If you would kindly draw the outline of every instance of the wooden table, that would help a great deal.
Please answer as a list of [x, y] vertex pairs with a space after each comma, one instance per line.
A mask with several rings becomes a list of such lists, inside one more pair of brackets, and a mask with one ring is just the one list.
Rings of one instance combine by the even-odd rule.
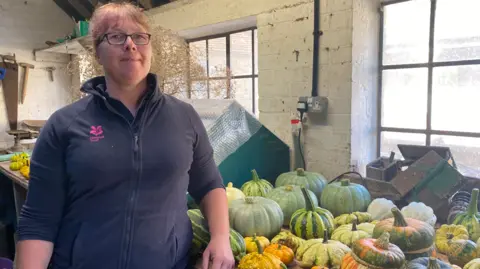
[[13, 190], [15, 201], [15, 206], [17, 217], [18, 218], [21, 209], [26, 199], [27, 192], [28, 186], [28, 182], [18, 171], [14, 171], [10, 170], [9, 165], [10, 167], [10, 161], [6, 161], [4, 162], [0, 162], [0, 173], [4, 174], [7, 177], [12, 180], [13, 186]]

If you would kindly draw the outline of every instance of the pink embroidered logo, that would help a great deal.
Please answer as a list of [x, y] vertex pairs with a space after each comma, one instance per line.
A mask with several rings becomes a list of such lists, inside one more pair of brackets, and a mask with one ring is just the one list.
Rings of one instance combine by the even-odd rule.
[[97, 142], [101, 139], [105, 137], [101, 134], [103, 134], [103, 131], [102, 126], [98, 125], [100, 126], [91, 126], [90, 135], [91, 133], [90, 140], [92, 142]]

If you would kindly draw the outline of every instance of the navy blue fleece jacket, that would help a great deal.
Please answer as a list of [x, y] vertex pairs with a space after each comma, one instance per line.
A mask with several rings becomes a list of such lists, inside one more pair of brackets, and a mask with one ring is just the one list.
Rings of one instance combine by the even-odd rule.
[[187, 215], [187, 190], [198, 204], [211, 189], [224, 188], [223, 182], [213, 158], [213, 151], [201, 120], [192, 106], [160, 91], [155, 74], [148, 74], [148, 90], [141, 103], [135, 118], [122, 103], [108, 96], [104, 77], [93, 78], [85, 83], [82, 89], [88, 96], [53, 113], [42, 130], [35, 146], [31, 160], [31, 176], [27, 198], [19, 219], [18, 240], [36, 239], [54, 242], [54, 250], [50, 265], [54, 269], [131, 269], [186, 268], [192, 236], [191, 224]]

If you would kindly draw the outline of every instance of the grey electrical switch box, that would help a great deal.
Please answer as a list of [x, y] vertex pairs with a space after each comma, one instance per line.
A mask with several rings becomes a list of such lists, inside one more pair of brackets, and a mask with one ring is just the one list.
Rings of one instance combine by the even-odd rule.
[[307, 104], [307, 111], [305, 112], [312, 114], [321, 114], [325, 115], [327, 113], [328, 109], [328, 98], [319, 96], [308, 96], [304, 97], [299, 97], [299, 102], [303, 102]]

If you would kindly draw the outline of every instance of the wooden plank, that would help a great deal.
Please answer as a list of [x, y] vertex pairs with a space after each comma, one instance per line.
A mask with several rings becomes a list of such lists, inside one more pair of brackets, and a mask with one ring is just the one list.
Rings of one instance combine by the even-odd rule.
[[5, 161], [7, 162], [0, 162], [0, 172], [2, 173], [9, 178], [15, 183], [20, 185], [21, 186], [26, 189], [28, 188], [28, 180], [25, 179], [18, 171], [14, 171], [10, 170], [9, 165], [10, 167], [10, 161]]
[[68, 54], [43, 51], [34, 51], [34, 56], [35, 61], [40, 62], [58, 63], [67, 64], [70, 62], [71, 56]]

